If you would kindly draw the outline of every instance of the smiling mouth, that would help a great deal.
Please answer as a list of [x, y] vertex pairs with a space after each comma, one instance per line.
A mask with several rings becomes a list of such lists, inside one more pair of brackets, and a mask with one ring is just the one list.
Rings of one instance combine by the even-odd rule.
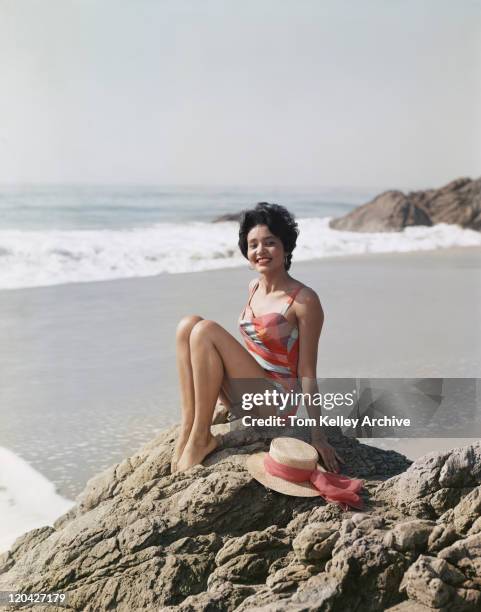
[[271, 261], [271, 259], [267, 258], [260, 258], [255, 261], [258, 263], [267, 263]]

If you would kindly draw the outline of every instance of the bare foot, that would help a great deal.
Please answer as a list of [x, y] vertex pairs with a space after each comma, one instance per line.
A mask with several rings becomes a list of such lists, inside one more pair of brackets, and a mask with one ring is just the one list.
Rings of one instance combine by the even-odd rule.
[[195, 465], [199, 464], [211, 453], [216, 449], [219, 444], [219, 438], [210, 434], [206, 443], [193, 442], [190, 438], [184, 449], [181, 457], [178, 462], [177, 467], [178, 471], [184, 471]]
[[183, 431], [181, 430], [177, 439], [174, 449], [171, 461], [171, 473], [175, 473], [178, 469], [178, 463], [185, 447], [189, 438], [190, 430]]

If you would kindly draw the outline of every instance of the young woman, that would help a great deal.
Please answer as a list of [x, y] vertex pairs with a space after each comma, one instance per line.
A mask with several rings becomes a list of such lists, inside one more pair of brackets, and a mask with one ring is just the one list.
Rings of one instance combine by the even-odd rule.
[[[171, 471], [184, 470], [202, 462], [207, 455], [215, 450], [217, 441], [210, 431], [214, 409], [219, 395], [223, 398], [230, 379], [267, 379], [279, 382], [287, 390], [292, 380], [297, 380], [303, 393], [317, 393], [316, 371], [318, 344], [324, 317], [319, 298], [315, 292], [288, 274], [298, 234], [298, 227], [292, 215], [283, 207], [275, 204], [259, 203], [255, 208], [244, 213], [240, 223], [239, 248], [258, 275], [249, 285], [249, 300], [238, 322], [246, 347], [242, 346], [233, 336], [217, 323], [195, 315], [184, 317], [178, 325], [176, 338], [178, 367], [182, 405], [182, 424], [172, 460]], [[331, 472], [339, 471], [338, 461], [342, 461], [319, 427], [312, 431], [311, 444], [316, 447], [327, 470]]]

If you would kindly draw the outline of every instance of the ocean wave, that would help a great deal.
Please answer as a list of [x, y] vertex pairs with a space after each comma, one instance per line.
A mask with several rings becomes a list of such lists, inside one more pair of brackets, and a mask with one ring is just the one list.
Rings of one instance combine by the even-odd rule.
[[30, 530], [52, 524], [59, 516], [67, 512], [75, 503], [62, 497], [56, 493], [54, 484], [37, 471], [24, 460], [8, 449], [0, 447], [0, 515], [2, 519], [0, 523], [0, 553], [9, 549], [17, 537]]
[[[123, 278], [152, 276], [163, 273], [183, 273], [247, 265], [237, 246], [238, 224], [230, 222], [220, 223], [187, 222], [158, 224], [151, 227], [126, 230], [52, 230], [36, 231], [0, 230], [0, 290], [78, 282], [99, 281]], [[299, 219], [300, 233], [294, 262], [319, 258], [370, 253], [404, 252], [445, 248], [459, 246], [481, 246], [481, 233], [452, 225], [441, 224], [431, 227], [410, 227], [401, 232], [381, 233], [358, 233], [333, 230], [328, 227], [329, 218]]]

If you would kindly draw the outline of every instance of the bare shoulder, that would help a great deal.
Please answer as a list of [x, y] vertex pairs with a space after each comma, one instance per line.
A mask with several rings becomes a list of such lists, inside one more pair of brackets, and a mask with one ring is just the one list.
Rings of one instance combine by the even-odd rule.
[[258, 279], [254, 278], [249, 283], [248, 289], [249, 287], [249, 292], [253, 290], [255, 286], [258, 281]]
[[310, 287], [304, 284], [300, 284], [301, 287], [296, 296], [296, 301], [299, 301], [301, 303], [320, 304], [320, 300], [318, 295], [316, 291]]
[[299, 291], [296, 296], [295, 302], [296, 310], [299, 309], [299, 313], [308, 311], [313, 312], [319, 313], [323, 315], [323, 311], [321, 303], [318, 295], [316, 291], [306, 285], [302, 285]]

